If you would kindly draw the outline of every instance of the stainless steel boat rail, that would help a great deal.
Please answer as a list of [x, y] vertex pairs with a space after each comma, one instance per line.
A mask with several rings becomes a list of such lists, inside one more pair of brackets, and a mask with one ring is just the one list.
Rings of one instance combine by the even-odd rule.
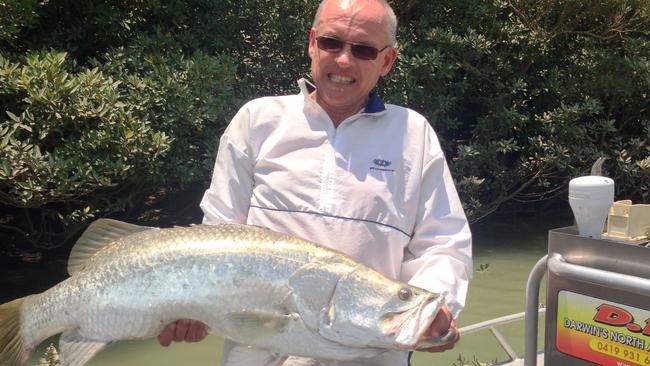
[[539, 292], [541, 281], [547, 270], [558, 276], [577, 281], [586, 282], [594, 284], [623, 290], [635, 293], [650, 293], [650, 279], [589, 267], [568, 263], [558, 252], [542, 257], [532, 269], [527, 283], [526, 294], [525, 323], [524, 366], [537, 366], [538, 305], [539, 301]]
[[[463, 336], [487, 329], [491, 332], [503, 350], [508, 354], [509, 359], [504, 362], [512, 361], [520, 359], [519, 357], [502, 333], [496, 328], [497, 326], [513, 322], [524, 319], [526, 312], [521, 312], [488, 320], [463, 327], [459, 329], [460, 334]], [[542, 313], [547, 310], [544, 308], [539, 308], [537, 313]]]
[[537, 362], [538, 324], [539, 292], [542, 279], [546, 273], [547, 269], [547, 261], [548, 255], [544, 255], [534, 266], [529, 275], [526, 288], [525, 317], [524, 340], [524, 366], [536, 366]]

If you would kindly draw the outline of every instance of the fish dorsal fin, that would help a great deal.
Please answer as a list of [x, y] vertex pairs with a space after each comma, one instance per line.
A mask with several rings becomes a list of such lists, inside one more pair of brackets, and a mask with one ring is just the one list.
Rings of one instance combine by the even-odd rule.
[[94, 356], [113, 342], [104, 342], [88, 340], [83, 337], [75, 330], [73, 331], [67, 331], [62, 334], [59, 340], [59, 355], [61, 365], [72, 366], [83, 366]]
[[94, 255], [102, 248], [122, 238], [131, 234], [148, 230], [156, 229], [152, 227], [141, 226], [110, 219], [98, 219], [92, 223], [84, 232], [73, 247], [69, 256], [67, 269], [69, 274], [73, 275], [81, 270], [88, 259]]

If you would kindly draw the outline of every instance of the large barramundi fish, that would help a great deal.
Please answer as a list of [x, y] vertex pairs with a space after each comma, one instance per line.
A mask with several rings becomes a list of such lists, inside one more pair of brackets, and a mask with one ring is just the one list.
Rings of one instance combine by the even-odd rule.
[[61, 333], [59, 344], [61, 366], [83, 365], [106, 346], [118, 340], [151, 338], [159, 334], [167, 324], [183, 318], [196, 319], [207, 324], [210, 332], [249, 346], [252, 352], [268, 354], [263, 364], [280, 366], [289, 355], [340, 360], [374, 356], [387, 350], [417, 349], [445, 343], [454, 337], [452, 333], [434, 340], [424, 337], [445, 297], [388, 278], [340, 253], [307, 241], [259, 227], [235, 224], [207, 225], [161, 229], [134, 225], [107, 219], [100, 219], [91, 224], [73, 248], [68, 263], [69, 278], [42, 293], [18, 299], [0, 306], [0, 365], [24, 365], [32, 350], [50, 336]]

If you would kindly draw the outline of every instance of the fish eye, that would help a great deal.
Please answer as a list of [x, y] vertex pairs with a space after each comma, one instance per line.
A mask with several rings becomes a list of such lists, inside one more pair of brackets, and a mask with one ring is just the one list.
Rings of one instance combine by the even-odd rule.
[[412, 296], [412, 291], [408, 288], [401, 288], [398, 293], [398, 298], [404, 301], [405, 301], [409, 300]]

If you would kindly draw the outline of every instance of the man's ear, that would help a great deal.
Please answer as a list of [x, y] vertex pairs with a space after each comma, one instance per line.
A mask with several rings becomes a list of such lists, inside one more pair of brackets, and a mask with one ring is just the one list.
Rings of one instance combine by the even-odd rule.
[[387, 75], [390, 71], [397, 57], [397, 49], [393, 47], [390, 47], [381, 58], [382, 63], [381, 76], [383, 77]]
[[309, 36], [309, 40], [308, 53], [310, 57], [310, 58], [314, 58], [316, 50], [316, 43], [315, 45], [316, 39], [316, 32], [315, 28], [311, 28], [310, 31]]

